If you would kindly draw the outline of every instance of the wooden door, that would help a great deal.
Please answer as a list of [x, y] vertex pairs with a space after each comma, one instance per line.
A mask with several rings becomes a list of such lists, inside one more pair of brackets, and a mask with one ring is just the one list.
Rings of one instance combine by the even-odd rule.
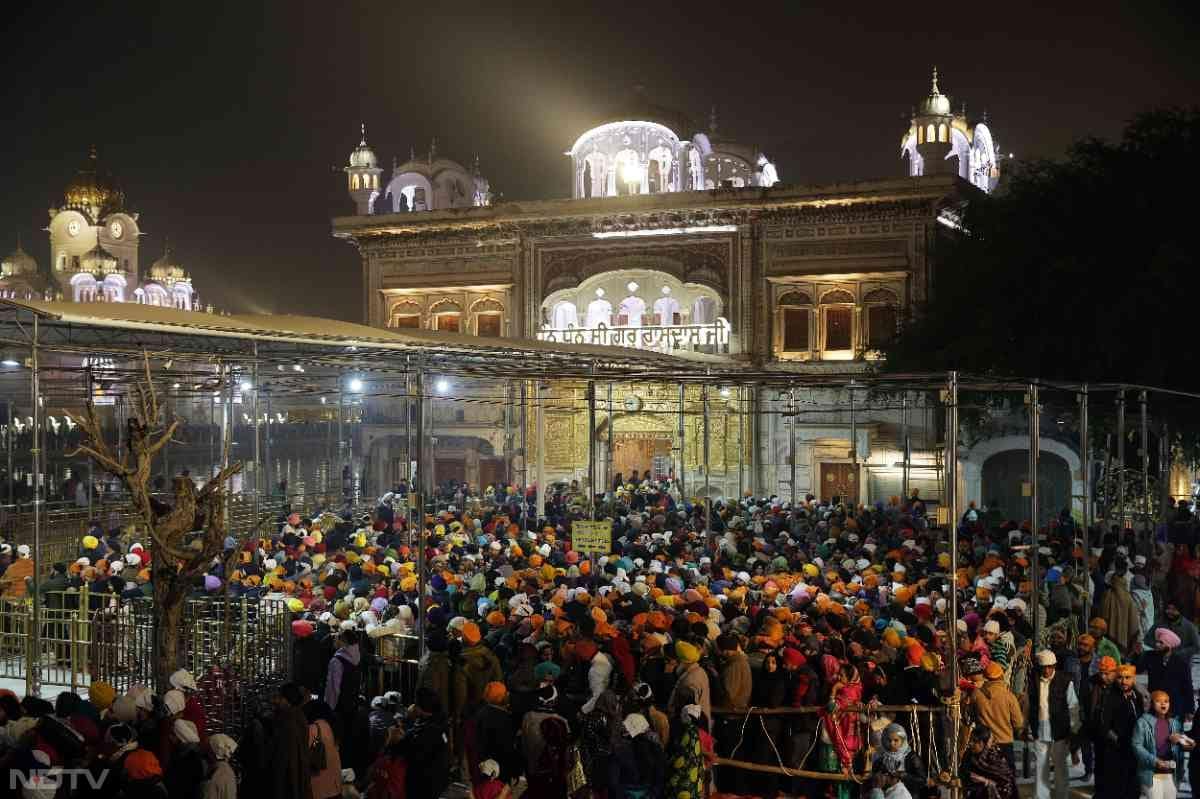
[[498, 485], [502, 483], [504, 479], [504, 463], [503, 459], [480, 459], [479, 464], [479, 480], [481, 488], [490, 485]]
[[823, 501], [828, 501], [835, 497], [839, 497], [844, 501], [858, 502], [858, 477], [855, 471], [855, 464], [849, 463], [832, 463], [822, 462], [820, 466], [820, 496]]

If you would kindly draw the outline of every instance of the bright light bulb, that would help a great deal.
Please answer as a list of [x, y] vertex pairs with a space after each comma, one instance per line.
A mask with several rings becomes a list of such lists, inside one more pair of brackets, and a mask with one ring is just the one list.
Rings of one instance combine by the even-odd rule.
[[719, 394], [722, 398], [727, 398], [732, 394], [729, 388], [725, 387], [720, 389]]
[[252, 388], [252, 384], [248, 381], [243, 381], [240, 385], [241, 391], [246, 392], [250, 391]]
[[628, 184], [640, 183], [642, 178], [642, 167], [637, 161], [624, 161], [621, 166], [621, 178]]
[[445, 393], [449, 390], [450, 386], [449, 381], [443, 378], [436, 381], [435, 388], [438, 393]]
[[364, 385], [362, 380], [358, 378], [354, 378], [350, 380], [349, 385], [350, 390], [354, 392], [358, 392], [362, 391]]
[[0, 360], [0, 365], [7, 367], [16, 367], [20, 366], [20, 362], [13, 357], [7, 355], [1, 362]]

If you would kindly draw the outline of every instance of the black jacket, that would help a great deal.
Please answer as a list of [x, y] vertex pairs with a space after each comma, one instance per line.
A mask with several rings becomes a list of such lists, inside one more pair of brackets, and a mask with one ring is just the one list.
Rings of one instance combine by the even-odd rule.
[[430, 716], [412, 727], [405, 736], [401, 748], [410, 765], [406, 773], [406, 789], [407, 799], [438, 799], [449, 782], [449, 772], [448, 735], [444, 719]]

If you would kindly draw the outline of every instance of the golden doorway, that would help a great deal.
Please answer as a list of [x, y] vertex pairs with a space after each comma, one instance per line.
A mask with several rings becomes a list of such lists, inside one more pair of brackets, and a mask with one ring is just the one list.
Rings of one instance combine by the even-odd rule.
[[671, 457], [672, 443], [669, 437], [664, 437], [617, 433], [614, 438], [613, 457], [613, 475], [621, 474], [627, 483], [635, 470], [639, 476], [650, 470], [652, 474], [658, 475], [664, 462], [669, 462]]

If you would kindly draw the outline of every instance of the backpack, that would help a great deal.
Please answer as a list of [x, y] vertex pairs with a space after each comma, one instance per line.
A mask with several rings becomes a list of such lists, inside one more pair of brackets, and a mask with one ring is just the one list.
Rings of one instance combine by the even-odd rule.
[[339, 690], [337, 706], [334, 710], [339, 716], [350, 713], [357, 705], [360, 688], [361, 676], [360, 666], [352, 663], [349, 659], [344, 657], [340, 654], [335, 654], [335, 658], [341, 661], [343, 666], [341, 684]]

